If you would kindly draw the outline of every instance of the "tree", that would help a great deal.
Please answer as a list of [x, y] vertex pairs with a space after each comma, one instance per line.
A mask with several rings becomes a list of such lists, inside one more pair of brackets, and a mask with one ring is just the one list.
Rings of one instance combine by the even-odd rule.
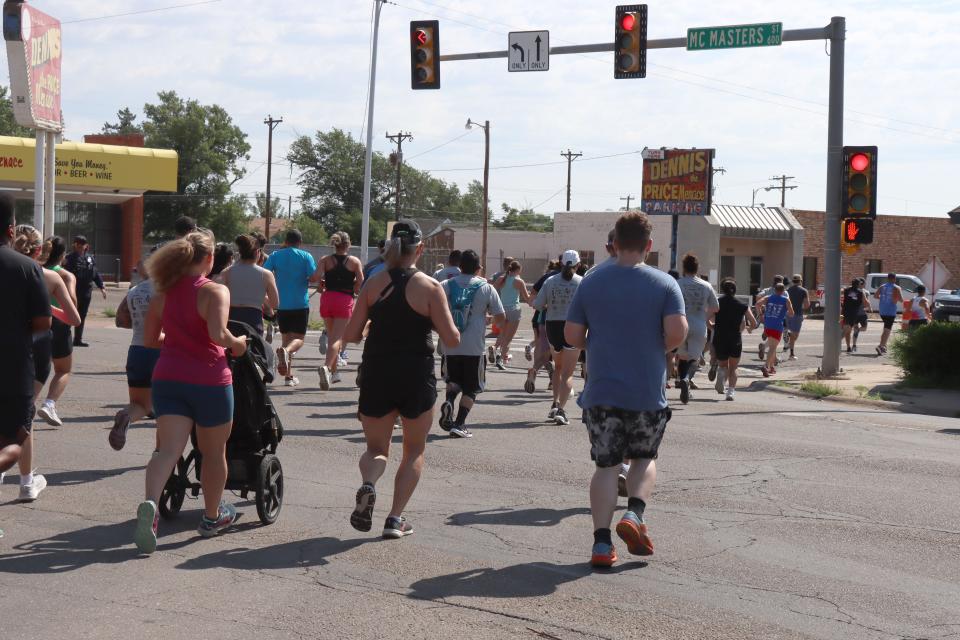
[[[324, 228], [321, 224], [309, 216], [304, 214], [300, 214], [291, 220], [288, 228], [293, 228], [297, 229], [301, 232], [304, 244], [313, 245], [321, 245], [327, 242], [329, 237]], [[274, 240], [276, 242], [282, 241], [284, 232], [280, 232]]]
[[[266, 192], [257, 192], [249, 203], [249, 207], [251, 214], [255, 217], [265, 217], [266, 211]], [[279, 197], [272, 197], [270, 211], [272, 218], [278, 218], [282, 217], [287, 213]]]
[[7, 136], [31, 138], [35, 138], [35, 132], [31, 129], [22, 126], [16, 123], [13, 112], [12, 102], [8, 94], [9, 88], [5, 86], [0, 85], [0, 135]]
[[174, 221], [181, 215], [193, 216], [200, 225], [210, 228], [219, 237], [231, 238], [245, 230], [248, 210], [246, 198], [230, 194], [231, 186], [246, 173], [241, 162], [249, 159], [250, 146], [245, 133], [235, 125], [227, 112], [218, 105], [201, 105], [197, 100], [185, 100], [172, 91], [161, 91], [156, 103], [143, 105], [144, 121], [138, 128], [134, 123], [136, 116], [127, 108], [119, 109], [117, 124], [105, 123], [104, 132], [143, 132], [147, 147], [176, 150], [179, 157], [176, 195], [153, 193], [146, 194], [144, 227], [146, 236], [153, 241], [171, 237]]
[[125, 107], [117, 112], [117, 116], [118, 120], [118, 124], [104, 123], [102, 130], [102, 134], [113, 135], [143, 134], [143, 129], [141, 125], [135, 124], [137, 117], [129, 108]]
[[505, 215], [502, 219], [494, 220], [492, 223], [495, 228], [504, 229], [530, 231], [549, 233], [553, 231], [554, 219], [550, 216], [536, 213], [527, 207], [521, 210], [511, 207], [506, 203], [502, 203], [501, 208]]

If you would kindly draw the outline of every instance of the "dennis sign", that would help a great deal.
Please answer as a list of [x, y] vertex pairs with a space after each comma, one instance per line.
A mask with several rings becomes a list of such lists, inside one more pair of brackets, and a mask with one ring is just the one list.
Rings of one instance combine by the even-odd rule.
[[60, 21], [22, 2], [6, 0], [3, 7], [3, 32], [7, 47], [7, 53], [11, 83], [11, 98], [17, 123], [26, 127], [51, 131], [60, 131], [62, 127], [61, 110], [61, 69], [62, 53], [61, 26]]
[[664, 149], [658, 154], [644, 154], [641, 211], [650, 215], [708, 215], [710, 211], [712, 184], [712, 162], [714, 154], [714, 149]]

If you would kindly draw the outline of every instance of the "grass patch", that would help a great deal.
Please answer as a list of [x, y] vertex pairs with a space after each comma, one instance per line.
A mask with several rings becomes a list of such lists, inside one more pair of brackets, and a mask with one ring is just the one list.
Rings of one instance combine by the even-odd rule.
[[117, 314], [116, 309], [112, 307], [106, 307], [102, 312], [103, 316], [110, 318], [115, 318]]
[[771, 383], [774, 386], [782, 388], [794, 389], [797, 388], [797, 385], [780, 380], [776, 380]]
[[308, 329], [312, 331], [320, 331], [324, 329], [324, 324], [322, 320], [310, 320], [308, 323]]
[[821, 398], [840, 394], [839, 388], [830, 386], [821, 382], [811, 381], [803, 383], [800, 387], [801, 390], [818, 398]]

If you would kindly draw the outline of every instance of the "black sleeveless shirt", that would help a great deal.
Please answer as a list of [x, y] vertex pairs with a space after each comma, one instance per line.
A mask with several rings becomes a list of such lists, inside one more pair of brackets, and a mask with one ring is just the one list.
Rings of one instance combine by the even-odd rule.
[[388, 270], [391, 281], [374, 304], [369, 307], [370, 330], [364, 346], [363, 357], [432, 357], [434, 350], [432, 334], [433, 325], [431, 319], [416, 312], [409, 304], [406, 297], [406, 286], [417, 270], [413, 268], [406, 269], [397, 268]]
[[354, 294], [354, 286], [356, 278], [356, 273], [346, 268], [345, 263], [349, 256], [343, 255], [333, 254], [336, 264], [333, 268], [325, 272], [324, 276], [325, 286], [325, 290], [338, 292], [350, 295]]

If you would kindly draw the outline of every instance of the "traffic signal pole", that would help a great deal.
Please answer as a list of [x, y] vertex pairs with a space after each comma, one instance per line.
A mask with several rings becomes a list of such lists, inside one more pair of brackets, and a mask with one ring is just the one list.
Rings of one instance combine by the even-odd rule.
[[822, 377], [835, 376], [840, 370], [841, 327], [839, 323], [841, 307], [841, 270], [842, 266], [840, 248], [841, 214], [843, 207], [843, 196], [841, 192], [843, 132], [845, 25], [845, 17], [833, 17], [829, 26], [830, 50], [829, 98], [828, 117], [828, 142], [824, 257], [825, 264], [824, 348], [820, 371]]

